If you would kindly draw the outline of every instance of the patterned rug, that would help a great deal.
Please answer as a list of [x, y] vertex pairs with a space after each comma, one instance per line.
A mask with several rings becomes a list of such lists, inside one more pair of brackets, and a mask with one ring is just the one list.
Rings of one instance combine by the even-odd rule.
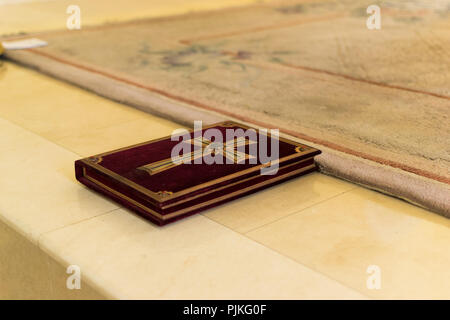
[[450, 217], [450, 1], [407, 1], [381, 2], [381, 30], [371, 30], [366, 26], [368, 2], [361, 1], [288, 1], [201, 13], [107, 25], [74, 31], [58, 31], [37, 35], [50, 46], [26, 51], [7, 51], [7, 57], [110, 98], [186, 124], [201, 119], [208, 123], [231, 119], [262, 127], [279, 128], [285, 134], [322, 149], [324, 153], [317, 159], [322, 171], [407, 200]]

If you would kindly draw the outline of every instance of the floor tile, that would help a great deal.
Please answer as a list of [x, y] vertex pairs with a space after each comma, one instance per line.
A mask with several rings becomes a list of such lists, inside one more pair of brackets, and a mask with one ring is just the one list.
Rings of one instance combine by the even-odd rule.
[[276, 299], [315, 298], [365, 298], [358, 293], [277, 253], [200, 215], [194, 216], [164, 227], [158, 227], [136, 216], [129, 211], [120, 209], [109, 214], [94, 218], [44, 235], [40, 242], [41, 248], [52, 256], [57, 257], [63, 265], [74, 264], [79, 265], [84, 278], [98, 291], [109, 297], [120, 298], [175, 299], [217, 299], [272, 298]]
[[0, 141], [0, 149], [5, 143], [7, 151], [0, 153], [0, 171], [2, 175], [0, 182], [0, 189], [2, 193], [0, 200], [0, 219], [31, 240], [36, 242], [41, 233], [48, 231], [116, 209], [116, 204], [98, 195], [84, 187], [75, 180], [74, 173], [74, 161], [80, 157], [52, 143], [5, 120], [0, 119], [0, 130], [8, 138]]
[[0, 85], [0, 117], [7, 119], [50, 140], [60, 139], [71, 135], [82, 134], [93, 129], [100, 128], [141, 118], [143, 112], [125, 105], [119, 104], [63, 82], [56, 80], [34, 71], [19, 66], [12, 63], [6, 63], [6, 70], [2, 71], [2, 77]]
[[88, 130], [85, 134], [79, 135], [73, 135], [56, 141], [60, 145], [84, 157], [113, 150], [135, 144], [171, 135], [172, 131], [183, 127], [172, 122], [143, 113], [142, 118], [99, 129]]
[[292, 180], [246, 197], [226, 204], [217, 208], [207, 211], [204, 215], [236, 231], [244, 233], [261, 226], [270, 223], [288, 215], [335, 196], [357, 187], [356, 186], [341, 180], [318, 173], [313, 173], [308, 175]]
[[[376, 298], [450, 298], [450, 251], [448, 247], [450, 240], [450, 220], [424, 210], [397, 199], [391, 198], [376, 192], [359, 188], [248, 233], [249, 237], [305, 265], [364, 293]], [[378, 274], [381, 270], [381, 289], [368, 289], [367, 282], [373, 284]]]

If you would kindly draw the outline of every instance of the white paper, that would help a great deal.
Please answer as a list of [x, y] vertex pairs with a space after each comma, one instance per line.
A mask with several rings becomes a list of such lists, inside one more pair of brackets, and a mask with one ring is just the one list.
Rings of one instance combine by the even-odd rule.
[[5, 50], [16, 50], [34, 48], [38, 47], [47, 46], [48, 44], [47, 42], [36, 38], [32, 38], [28, 39], [24, 39], [15, 41], [6, 41], [2, 42], [2, 44]]

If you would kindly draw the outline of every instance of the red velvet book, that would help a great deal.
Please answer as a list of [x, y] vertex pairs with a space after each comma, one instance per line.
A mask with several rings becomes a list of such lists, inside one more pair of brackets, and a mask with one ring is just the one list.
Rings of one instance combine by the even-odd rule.
[[159, 225], [163, 225], [285, 181], [317, 170], [313, 157], [321, 152], [317, 149], [277, 136], [276, 132], [258, 130], [230, 121], [198, 129], [182, 132], [177, 135], [150, 141], [75, 161], [76, 178], [86, 186], [110, 198]]

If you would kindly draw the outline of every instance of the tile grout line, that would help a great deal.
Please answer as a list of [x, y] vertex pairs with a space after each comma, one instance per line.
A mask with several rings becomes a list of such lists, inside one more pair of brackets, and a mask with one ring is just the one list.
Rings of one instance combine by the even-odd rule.
[[274, 220], [248, 230], [244, 232], [237, 232], [244, 235], [247, 236], [248, 233], [252, 232], [268, 225], [279, 221], [306, 210], [330, 200], [331, 200], [361, 187], [357, 186], [356, 186], [352, 188], [332, 196], [326, 199], [324, 199], [320, 201], [301, 209], [290, 213], [284, 216]]
[[[40, 241], [43, 236], [52, 232], [64, 229], [64, 228], [72, 226], [77, 224], [83, 222], [102, 216], [109, 214], [117, 210], [121, 209], [120, 207], [108, 211], [98, 215], [88, 218], [51, 230], [44, 232], [40, 234], [36, 244], [38, 249], [44, 254], [45, 254], [48, 265], [50, 265], [50, 260], [57, 264], [64, 269], [69, 262], [65, 259], [59, 256], [53, 252], [45, 250], [41, 245]], [[118, 299], [114, 295], [109, 293], [108, 290], [99, 285], [97, 285], [96, 281], [88, 277], [84, 276], [83, 281], [87, 283], [96, 293], [102, 296], [107, 300]]]
[[[80, 157], [86, 157], [86, 155], [81, 154], [73, 150], [68, 148], [60, 143], [60, 141], [73, 136], [77, 137], [85, 135], [85, 133], [77, 135], [68, 135], [60, 137], [55, 139], [51, 139], [48, 137], [29, 128], [24, 126], [21, 124], [11, 119], [7, 118], [1, 115], [0, 118], [20, 128], [41, 138], [59, 147]], [[134, 121], [141, 119], [138, 117], [134, 119], [125, 120], [125, 121], [114, 124], [107, 125], [96, 128], [94, 128], [100, 130], [119, 125], [125, 124]], [[120, 104], [124, 107], [133, 108], [125, 104]], [[168, 120], [163, 118], [161, 119]]]
[[5, 121], [9, 122], [9, 123], [22, 129], [25, 131], [37, 136], [38, 137], [54, 145], [63, 149], [67, 152], [69, 152], [73, 154], [78, 156], [83, 157], [83, 156], [75, 152], [44, 136], [28, 128], [23, 126], [16, 122], [10, 119], [0, 116], [0, 118], [4, 120]]
[[[52, 260], [63, 268], [65, 268], [64, 263], [67, 263], [67, 261], [53, 252], [45, 250], [42, 246], [41, 241], [42, 237], [55, 231], [61, 230], [74, 225], [99, 217], [109, 214], [122, 208], [118, 207], [98, 215], [91, 217], [57, 228], [41, 233], [38, 238], [36, 244], [37, 248], [43, 252], [46, 255], [47, 259], [54, 259]], [[92, 289], [100, 295], [104, 297], [108, 300], [110, 299], [114, 299], [110, 294], [105, 291], [102, 287], [97, 285], [96, 282], [88, 277], [87, 284], [91, 286]]]
[[241, 234], [247, 238], [285, 257], [298, 264], [299, 264], [332, 280], [363, 295], [363, 296], [372, 299], [376, 298], [369, 296], [362, 292], [358, 289], [348, 285], [338, 279], [332, 278], [332, 277], [313, 267], [295, 259], [281, 252], [274, 248], [270, 247], [263, 243], [253, 238], [249, 237], [249, 233], [259, 229], [268, 225], [284, 219], [288, 217], [306, 210], [315, 206], [336, 198], [359, 188], [359, 185], [324, 200], [318, 202], [314, 204], [280, 218], [273, 221], [252, 229], [246, 232]]
[[[65, 136], [61, 138], [55, 139], [51, 139], [39, 133], [34, 131], [29, 128], [25, 127], [18, 123], [10, 119], [0, 116], [0, 118], [24, 130], [37, 136], [38, 137], [63, 149], [66, 151], [78, 156], [78, 157], [83, 158], [87, 157], [90, 155], [85, 155], [78, 152], [67, 147], [60, 143], [63, 139], [70, 137], [77, 137], [85, 135], [86, 134], [75, 135], [71, 135]], [[115, 124], [103, 126], [95, 129], [103, 129], [111, 127], [128, 123], [134, 121], [139, 120], [138, 118], [136, 119], [126, 120], [126, 121]], [[162, 118], [164, 120], [168, 120], [163, 118]], [[142, 141], [143, 142], [147, 140]]]
[[303, 266], [308, 269], [320, 274], [327, 278], [340, 284], [347, 288], [354, 290], [354, 291], [359, 293], [365, 297], [372, 299], [377, 299], [377, 298], [369, 296], [358, 289], [348, 285], [341, 281], [341, 280], [333, 278], [325, 273], [319, 270], [314, 267], [297, 260], [273, 248], [269, 247], [263, 243], [256, 240], [252, 238], [245, 236], [249, 239], [281, 255], [298, 264]]
[[304, 264], [301, 262], [296, 260], [291, 257], [284, 254], [273, 248], [267, 246], [267, 245], [247, 236], [246, 234], [238, 232], [223, 224], [210, 218], [211, 217], [203, 216], [211, 221], [218, 224], [235, 233], [246, 238], [247, 239], [256, 243], [271, 251], [276, 253], [281, 256], [295, 263], [323, 276], [327, 279], [337, 283], [348, 289], [350, 289], [360, 294], [365, 297], [372, 299], [375, 299], [372, 297], [368, 296], [362, 292], [355, 288], [349, 286], [337, 279], [335, 279], [320, 271], [314, 268]]
[[106, 215], [118, 210], [122, 209], [121, 207], [117, 207], [117, 208], [112, 209], [97, 215], [87, 218], [74, 222], [70, 223], [60, 227], [43, 232], [40, 234], [37, 240], [37, 246], [42, 249], [41, 246], [41, 238], [46, 235], [55, 231], [61, 230], [67, 227], [68, 227], [84, 222], [88, 221], [92, 219]]
[[376, 298], [369, 296], [362, 292], [358, 289], [348, 285], [338, 279], [333, 278], [325, 273], [309, 265], [295, 259], [281, 252], [274, 248], [270, 247], [263, 243], [253, 238], [248, 235], [249, 233], [276, 222], [284, 219], [295, 214], [300, 213], [306, 210], [315, 206], [336, 198], [359, 188], [359, 185], [324, 200], [318, 202], [314, 204], [292, 213], [285, 216], [263, 225], [252, 229], [246, 232], [241, 234], [247, 238], [285, 257], [296, 263], [301, 265], [330, 279], [342, 285], [347, 288], [351, 289], [361, 294], [365, 297], [372, 299]]
[[[75, 155], [82, 156], [74, 152], [43, 136], [32, 130], [21, 125], [10, 119], [0, 116], [0, 120], [1, 119], [14, 126], [16, 126], [24, 131], [36, 136], [41, 139], [47, 142], [63, 149], [64, 151], [69, 152]], [[37, 238], [35, 242], [36, 246], [40, 248], [41, 237], [46, 234], [84, 221], [110, 213], [121, 208], [122, 207], [117, 207], [113, 209], [91, 217], [74, 222], [68, 224], [57, 228], [40, 233]], [[7, 221], [3, 221], [6, 219], [0, 218], [0, 221], [2, 221], [8, 225], [11, 224]], [[25, 235], [23, 235], [20, 231], [16, 230], [15, 226], [12, 228], [17, 232], [21, 234], [28, 239]], [[70, 182], [76, 184], [75, 180]]]

